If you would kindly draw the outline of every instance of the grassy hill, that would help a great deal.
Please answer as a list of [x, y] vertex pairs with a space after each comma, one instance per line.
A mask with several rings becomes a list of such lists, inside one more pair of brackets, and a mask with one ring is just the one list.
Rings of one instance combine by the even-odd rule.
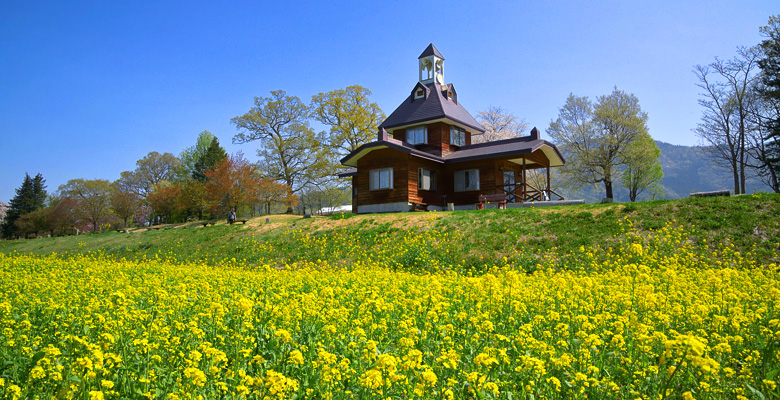
[[348, 268], [357, 263], [391, 259], [389, 267], [416, 270], [437, 270], [452, 269], [478, 271], [510, 261], [530, 269], [542, 257], [563, 257], [581, 247], [591, 247], [605, 254], [633, 235], [646, 236], [662, 229], [683, 229], [687, 241], [699, 251], [708, 251], [715, 244], [731, 243], [737, 251], [754, 253], [761, 263], [777, 262], [780, 239], [780, 195], [761, 194], [735, 197], [664, 200], [618, 204], [593, 204], [544, 208], [467, 211], [440, 213], [414, 213], [334, 216], [303, 219], [299, 216], [273, 215], [267, 224], [264, 217], [250, 220], [246, 225], [219, 225], [206, 227], [197, 224], [171, 225], [152, 230], [138, 229], [129, 233], [109, 232], [76, 236], [0, 242], [0, 253], [16, 252], [69, 254], [99, 252], [114, 258], [131, 260], [162, 259], [184, 262], [194, 261], [212, 264], [235, 262], [284, 268], [299, 262], [326, 260]]

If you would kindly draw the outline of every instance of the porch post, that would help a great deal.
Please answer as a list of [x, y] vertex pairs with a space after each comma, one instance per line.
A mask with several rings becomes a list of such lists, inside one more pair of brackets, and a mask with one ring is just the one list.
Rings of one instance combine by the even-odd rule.
[[548, 200], [551, 200], [551, 191], [550, 193], [551, 186], [550, 167], [548, 162], [547, 168], [546, 166], [547, 182], [547, 189], [546, 187], [547, 196]]
[[524, 203], [527, 199], [527, 194], [526, 175], [526, 169], [525, 167], [526, 161], [525, 157], [523, 157], [522, 170], [522, 200]]

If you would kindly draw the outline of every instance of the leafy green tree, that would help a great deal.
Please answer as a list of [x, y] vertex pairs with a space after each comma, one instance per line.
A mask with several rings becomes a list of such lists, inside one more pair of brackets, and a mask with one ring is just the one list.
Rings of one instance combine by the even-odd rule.
[[[308, 119], [310, 112], [309, 107], [297, 97], [288, 95], [282, 90], [272, 91], [270, 97], [256, 97], [253, 108], [243, 115], [230, 119], [241, 132], [233, 137], [233, 143], [241, 144], [260, 140], [258, 153], [264, 176], [284, 183], [295, 193], [310, 185], [315, 179], [334, 173], [334, 164], [331, 160], [328, 147], [324, 145], [326, 138], [322, 135], [317, 135], [309, 126]], [[292, 207], [288, 207], [288, 212], [293, 212]]]
[[566, 160], [566, 164], [561, 171], [563, 178], [576, 187], [588, 184], [604, 183], [606, 198], [613, 199], [613, 182], [620, 181], [621, 172], [626, 162], [625, 150], [630, 143], [647, 134], [647, 114], [642, 111], [636, 96], [614, 88], [611, 94], [599, 97], [595, 105], [586, 97], [580, 97], [570, 94], [565, 104], [559, 111], [559, 117], [551, 123], [548, 132], [562, 151]]
[[199, 182], [203, 182], [207, 179], [206, 172], [215, 168], [215, 166], [227, 157], [225, 149], [221, 147], [217, 138], [213, 137], [211, 142], [204, 153], [200, 157], [196, 164], [192, 174], [193, 179]]
[[635, 202], [638, 196], [646, 189], [655, 190], [663, 177], [663, 172], [660, 160], [661, 151], [660, 150], [651, 136], [645, 133], [635, 140], [627, 145], [623, 153], [623, 157], [625, 164], [625, 169], [622, 176], [622, 184], [629, 190], [629, 197], [632, 202]]
[[26, 173], [21, 187], [17, 188], [15, 197], [11, 200], [5, 217], [2, 224], [2, 236], [6, 238], [13, 238], [19, 234], [16, 222], [22, 215], [35, 211], [44, 207], [47, 198], [45, 181], [40, 173], [32, 178]]
[[385, 119], [385, 115], [377, 104], [369, 100], [370, 90], [358, 85], [353, 85], [343, 89], [339, 89], [324, 93], [320, 93], [312, 97], [312, 114], [315, 120], [330, 127], [328, 139], [328, 144], [339, 157], [345, 156], [362, 145], [375, 139], [377, 127]]
[[73, 198], [78, 202], [77, 210], [83, 217], [91, 225], [93, 233], [98, 232], [101, 228], [102, 223], [106, 222], [107, 218], [110, 214], [110, 201], [112, 185], [109, 181], [97, 179], [95, 180], [73, 179], [57, 188], [61, 195]]
[[153, 192], [156, 186], [165, 181], [171, 181], [175, 179], [177, 170], [179, 170], [179, 159], [171, 153], [167, 153], [161, 154], [155, 151], [149, 153], [141, 159], [136, 162], [136, 168], [133, 172], [125, 171], [120, 174], [121, 185], [127, 186], [143, 197], [146, 198], [149, 193]]
[[47, 211], [45, 208], [41, 208], [22, 215], [16, 220], [15, 224], [19, 235], [26, 237], [31, 235], [36, 236], [40, 233], [47, 231], [49, 227], [47, 219]]
[[185, 181], [193, 178], [197, 169], [197, 165], [209, 149], [212, 141], [215, 137], [212, 133], [205, 129], [198, 136], [195, 145], [194, 145], [183, 150], [179, 155], [180, 164], [177, 173], [179, 180]]

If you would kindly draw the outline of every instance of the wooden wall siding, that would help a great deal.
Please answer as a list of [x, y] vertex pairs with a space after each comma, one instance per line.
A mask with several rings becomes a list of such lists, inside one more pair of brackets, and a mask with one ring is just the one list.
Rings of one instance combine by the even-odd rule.
[[402, 141], [406, 141], [406, 130], [404, 129], [401, 129], [393, 131], [392, 136], [395, 139]]
[[[358, 205], [364, 205], [401, 202], [408, 201], [408, 189], [407, 185], [408, 165], [409, 156], [403, 153], [390, 149], [383, 149], [373, 151], [361, 158], [358, 162], [357, 187], [358, 191], [357, 202]], [[393, 167], [393, 189], [370, 190], [370, 170]]]
[[351, 183], [352, 195], [352, 213], [353, 213], [357, 214], [358, 200], [357, 193], [359, 193], [357, 190], [357, 176], [354, 176], [350, 178]]
[[[425, 204], [429, 205], [444, 206], [442, 199], [442, 192], [449, 186], [442, 186], [441, 178], [444, 174], [443, 165], [426, 160], [413, 157], [410, 157], [408, 165], [408, 181], [409, 201], [412, 202]], [[436, 191], [418, 190], [418, 174], [419, 168], [425, 168], [436, 172]]]
[[[474, 161], [447, 165], [447, 170], [444, 174], [448, 182], [448, 193], [442, 193], [447, 195], [446, 202], [457, 204], [473, 204], [478, 202], [478, 198], [480, 194], [495, 194], [499, 188], [497, 188], [497, 178], [500, 161], [494, 160], [480, 160]], [[479, 190], [460, 192], [454, 192], [454, 172], [466, 169], [479, 169], [480, 186]]]

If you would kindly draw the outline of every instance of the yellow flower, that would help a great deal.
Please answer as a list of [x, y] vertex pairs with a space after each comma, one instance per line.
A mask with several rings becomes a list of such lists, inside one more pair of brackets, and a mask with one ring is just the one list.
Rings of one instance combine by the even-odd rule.
[[372, 369], [367, 371], [361, 376], [360, 381], [363, 386], [372, 389], [376, 389], [382, 387], [383, 383], [384, 383], [383, 378], [381, 372], [375, 369]]
[[553, 390], [557, 392], [560, 392], [561, 387], [561, 383], [559, 379], [555, 377], [550, 377], [546, 379], [546, 382], [551, 384], [553, 386]]
[[299, 350], [295, 350], [291, 351], [288, 357], [288, 363], [293, 364], [301, 365], [304, 364], [304, 358], [302, 354]]

